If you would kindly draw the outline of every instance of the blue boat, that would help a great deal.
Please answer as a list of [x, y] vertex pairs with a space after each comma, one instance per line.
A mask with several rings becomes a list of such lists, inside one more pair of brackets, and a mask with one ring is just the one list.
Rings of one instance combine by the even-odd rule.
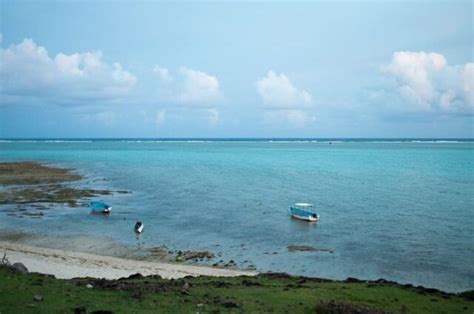
[[292, 217], [302, 220], [314, 222], [314, 221], [318, 221], [320, 216], [316, 213], [315, 209], [313, 204], [305, 203], [297, 203], [291, 206], [290, 205], [289, 211]]
[[97, 201], [94, 201], [89, 203], [89, 207], [91, 208], [93, 213], [99, 213], [106, 214], [110, 214], [112, 207], [105, 203]]

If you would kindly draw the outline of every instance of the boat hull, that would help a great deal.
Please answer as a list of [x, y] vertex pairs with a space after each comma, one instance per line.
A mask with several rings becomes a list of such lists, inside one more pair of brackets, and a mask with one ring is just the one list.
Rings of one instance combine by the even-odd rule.
[[92, 213], [99, 214], [110, 214], [111, 212], [112, 207], [104, 203], [100, 202], [91, 202], [90, 201], [89, 206], [92, 210]]
[[106, 215], [111, 213], [111, 207], [110, 209], [106, 209], [98, 210], [92, 209], [92, 213], [95, 214], [104, 214]]
[[304, 210], [300, 208], [292, 207], [290, 207], [289, 211], [291, 216], [297, 219], [307, 221], [314, 222], [319, 221], [319, 215], [314, 212]]
[[292, 217], [297, 219], [305, 221], [314, 222], [319, 221], [319, 217], [318, 216], [315, 218], [316, 217], [301, 216], [293, 214], [291, 214]]

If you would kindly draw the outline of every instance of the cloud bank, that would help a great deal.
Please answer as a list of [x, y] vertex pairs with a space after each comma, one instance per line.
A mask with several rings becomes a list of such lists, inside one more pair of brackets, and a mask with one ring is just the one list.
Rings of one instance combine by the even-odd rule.
[[173, 81], [173, 79], [167, 68], [165, 68], [161, 67], [157, 65], [153, 68], [153, 72], [155, 75], [161, 82], [168, 83]]
[[214, 103], [220, 99], [219, 82], [217, 78], [204, 72], [185, 67], [181, 67], [179, 72], [185, 80], [181, 91], [178, 97], [179, 103], [195, 105], [210, 104]]
[[467, 63], [463, 65], [457, 65], [453, 66], [449, 65], [446, 59], [442, 54], [431, 52], [432, 53], [399, 51], [394, 53], [390, 64], [382, 68], [383, 72], [392, 77], [396, 80], [401, 97], [410, 105], [412, 110], [417, 111], [436, 111], [454, 113], [474, 113], [474, 63]]
[[261, 99], [266, 110], [264, 117], [266, 121], [287, 122], [294, 126], [304, 126], [309, 123], [315, 121], [315, 118], [309, 114], [308, 110], [311, 106], [313, 102], [312, 95], [306, 91], [297, 89], [290, 80], [284, 73], [278, 74], [271, 70], [269, 70], [266, 75], [258, 80], [255, 84], [257, 92]]
[[[158, 80], [161, 101], [168, 102], [180, 107], [204, 111], [207, 115], [209, 125], [215, 125], [219, 119], [218, 103], [223, 99], [218, 78], [203, 71], [193, 69], [183, 66], [172, 76], [170, 69], [156, 65], [153, 69], [154, 74]], [[160, 119], [164, 123], [165, 116]]]
[[220, 90], [219, 81], [216, 77], [205, 72], [181, 66], [175, 77], [173, 77], [168, 69], [160, 66], [154, 66], [153, 72], [161, 85], [161, 89], [167, 92], [166, 100], [186, 106], [200, 107], [205, 108], [214, 108], [217, 102], [222, 99]]
[[307, 92], [298, 90], [291, 82], [285, 74], [276, 74], [274, 71], [270, 70], [267, 75], [256, 82], [257, 91], [263, 102], [268, 108], [279, 109], [307, 108], [312, 102], [312, 96]]
[[24, 39], [21, 43], [0, 49], [0, 83], [2, 90], [2, 102], [18, 102], [26, 99], [50, 101], [59, 104], [81, 104], [92, 101], [108, 101], [120, 99], [129, 93], [136, 83], [136, 77], [124, 69], [120, 63], [108, 63], [103, 61], [101, 52], [91, 52], [68, 54], [59, 53], [54, 57], [50, 57], [47, 50], [43, 47], [39, 46], [31, 39]]

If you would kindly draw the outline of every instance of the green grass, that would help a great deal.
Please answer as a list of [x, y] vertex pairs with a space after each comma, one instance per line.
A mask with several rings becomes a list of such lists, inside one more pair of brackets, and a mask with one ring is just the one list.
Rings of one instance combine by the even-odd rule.
[[[105, 310], [120, 313], [138, 312], [143, 313], [197, 313], [239, 312], [252, 313], [272, 312], [279, 313], [314, 313], [316, 306], [321, 301], [333, 301], [362, 305], [366, 308], [371, 308], [399, 313], [403, 306], [410, 313], [474, 313], [474, 302], [454, 295], [449, 295], [437, 292], [430, 293], [414, 288], [404, 288], [398, 285], [388, 284], [305, 281], [297, 277], [285, 278], [256, 278], [246, 277], [226, 278], [204, 277], [168, 280], [152, 277], [112, 281], [113, 288], [100, 288], [101, 282], [91, 279], [61, 280], [38, 274], [22, 274], [0, 266], [0, 313], [30, 313], [72, 312], [77, 308], [83, 308], [90, 312]], [[33, 296], [37, 294], [43, 297], [43, 301], [34, 301]], [[95, 288], [86, 288], [87, 283], [92, 283]], [[183, 289], [185, 282], [189, 283], [189, 288]], [[102, 286], [110, 282], [103, 281]]]

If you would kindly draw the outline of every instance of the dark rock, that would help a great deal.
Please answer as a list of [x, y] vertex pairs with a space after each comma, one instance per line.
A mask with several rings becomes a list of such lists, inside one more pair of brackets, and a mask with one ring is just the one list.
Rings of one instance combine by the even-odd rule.
[[358, 283], [365, 282], [356, 278], [350, 277], [348, 277], [345, 281], [345, 282], [350, 283]]
[[466, 291], [458, 294], [459, 296], [469, 300], [474, 300], [474, 290], [468, 290], [470, 291]]
[[207, 251], [178, 251], [176, 259], [178, 259], [182, 261], [185, 260], [185, 261], [190, 260], [194, 260], [196, 261], [206, 259], [211, 259], [215, 257], [215, 254], [211, 252]]
[[11, 268], [18, 272], [23, 273], [28, 273], [28, 270], [24, 264], [20, 263], [15, 263], [11, 265]]
[[275, 272], [268, 272], [266, 273], [262, 273], [257, 275], [257, 278], [261, 278], [276, 279], [288, 279], [293, 277], [287, 273]]
[[305, 252], [316, 251], [316, 249], [310, 246], [304, 245], [290, 245], [287, 247], [289, 252], [296, 252], [301, 251]]
[[438, 293], [439, 291], [438, 289], [432, 288], [424, 288], [424, 291], [427, 293]]
[[133, 274], [126, 278], [127, 279], [140, 279], [144, 277], [144, 276], [139, 273], [134, 273], [136, 274]]

